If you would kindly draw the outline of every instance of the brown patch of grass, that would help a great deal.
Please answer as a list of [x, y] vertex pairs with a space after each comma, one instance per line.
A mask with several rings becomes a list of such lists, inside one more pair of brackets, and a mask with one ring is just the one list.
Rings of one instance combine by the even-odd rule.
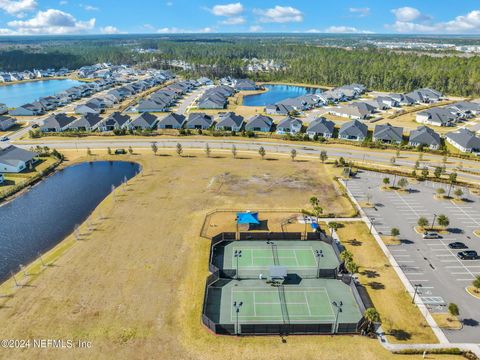
[[456, 330], [458, 330], [462, 328], [462, 324], [459, 319], [455, 316], [453, 316], [448, 313], [433, 313], [432, 316], [436, 322], [439, 327], [443, 329]]
[[382, 236], [382, 241], [387, 245], [397, 245], [401, 244], [401, 242], [399, 238], [394, 236]]

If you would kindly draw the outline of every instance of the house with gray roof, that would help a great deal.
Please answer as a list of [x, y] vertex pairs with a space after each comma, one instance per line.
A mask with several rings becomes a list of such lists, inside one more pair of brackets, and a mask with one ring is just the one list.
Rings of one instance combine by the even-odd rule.
[[476, 136], [473, 132], [465, 128], [462, 128], [454, 132], [447, 133], [445, 137], [447, 142], [456, 148], [463, 152], [466, 152], [480, 154], [480, 138]]
[[37, 160], [37, 153], [30, 151], [11, 145], [4, 148], [0, 148], [0, 172], [7, 173], [18, 173], [27, 168]]
[[278, 124], [276, 128], [276, 133], [282, 135], [288, 134], [292, 134], [293, 135], [301, 132], [303, 123], [301, 120], [287, 116], [287, 117], [281, 120]]
[[430, 128], [425, 126], [420, 126], [416, 129], [411, 131], [409, 137], [409, 145], [414, 147], [423, 146], [427, 147], [433, 150], [438, 150], [441, 146], [441, 140], [440, 135]]
[[98, 125], [102, 120], [102, 117], [98, 114], [91, 113], [87, 113], [78, 118], [68, 125], [67, 129], [73, 131], [93, 131], [97, 129]]
[[186, 121], [186, 117], [184, 115], [175, 113], [171, 113], [160, 119], [157, 125], [158, 130], [159, 129], [181, 129], [184, 125]]
[[126, 114], [123, 114], [119, 112], [114, 112], [106, 118], [101, 121], [98, 125], [97, 128], [101, 131], [111, 131], [126, 128], [130, 120], [130, 116]]
[[356, 119], [358, 120], [363, 119], [367, 119], [371, 114], [371, 113], [367, 108], [367, 107], [358, 106], [353, 106], [353, 103], [352, 105], [338, 106], [340, 107], [333, 108], [328, 111], [331, 114], [336, 116], [345, 117], [351, 119]]
[[404, 94], [400, 94], [392, 93], [386, 96], [389, 98], [390, 98], [397, 103], [399, 104], [395, 106], [401, 105], [402, 106], [408, 105], [406, 106], [413, 105], [415, 102], [416, 101], [412, 98]]
[[240, 91], [246, 91], [257, 90], [258, 87], [257, 86], [254, 81], [253, 81], [249, 79], [237, 79], [235, 82], [234, 86], [235, 90]]
[[74, 110], [76, 112], [74, 113], [80, 115], [89, 114], [100, 114], [102, 110], [102, 109], [95, 107], [95, 108], [91, 106], [88, 104], [79, 104], [81, 105], [77, 105]]
[[438, 108], [433, 108], [418, 112], [416, 115], [416, 121], [420, 123], [437, 126], [453, 126], [455, 122], [459, 121], [459, 116], [451, 110], [446, 108], [442, 108], [436, 107]]
[[459, 102], [448, 105], [447, 108], [452, 110], [458, 113], [461, 117], [465, 118], [469, 118], [480, 114], [480, 103], [463, 101], [464, 102]]
[[287, 105], [279, 103], [280, 104], [276, 104], [266, 105], [265, 108], [265, 112], [270, 115], [287, 115], [295, 110], [291, 105]]
[[152, 114], [147, 112], [142, 112], [139, 116], [132, 120], [131, 120], [129, 124], [127, 125], [129, 129], [142, 130], [146, 130], [150, 129], [150, 130], [154, 128], [158, 120], [156, 116]]
[[382, 143], [391, 144], [400, 144], [403, 140], [403, 128], [394, 126], [388, 123], [384, 124], [380, 124], [375, 126], [373, 136], [373, 141], [378, 141]]
[[13, 118], [8, 116], [0, 115], [0, 131], [5, 131], [16, 125], [16, 120]]
[[215, 127], [217, 130], [232, 131], [237, 131], [235, 132], [241, 131], [242, 128], [244, 124], [244, 120], [243, 116], [239, 115], [234, 114], [236, 113], [230, 112], [226, 112], [228, 113], [222, 114], [219, 117], [218, 122]]
[[204, 113], [190, 113], [186, 124], [186, 128], [191, 129], [198, 129], [205, 130], [210, 128], [213, 124], [213, 117]]
[[8, 112], [8, 106], [7, 108], [6, 104], [0, 103], [0, 115], [7, 114]]
[[9, 114], [13, 116], [35, 116], [44, 114], [45, 112], [41, 104], [35, 103], [29, 103], [18, 107], [13, 110], [9, 111]]
[[440, 101], [443, 97], [442, 93], [438, 91], [428, 88], [421, 88], [423, 89], [418, 89], [406, 94], [405, 95], [410, 98], [411, 98], [417, 103], [431, 103]]
[[250, 118], [245, 126], [245, 130], [249, 131], [266, 132], [271, 132], [272, 130], [273, 125], [273, 121], [270, 117], [258, 114], [256, 115], [255, 115]]
[[44, 120], [42, 125], [40, 127], [41, 132], [61, 132], [67, 130], [69, 125], [75, 120], [75, 117], [66, 115], [64, 112], [59, 114], [53, 114], [49, 116]]
[[157, 101], [152, 98], [148, 99], [144, 99], [140, 101], [137, 107], [137, 111], [140, 112], [165, 112], [169, 110], [170, 104], [166, 103], [162, 101]]
[[198, 104], [198, 108], [201, 109], [223, 109], [225, 108], [227, 103], [227, 99], [225, 97], [215, 94], [210, 94], [199, 99]]
[[362, 141], [366, 139], [368, 135], [368, 127], [364, 124], [357, 120], [355, 120], [342, 124], [342, 125], [339, 131], [339, 138], [344, 140], [357, 141]]
[[309, 125], [306, 131], [310, 138], [314, 138], [315, 136], [320, 137], [327, 139], [333, 137], [335, 127], [335, 123], [323, 117], [320, 117], [313, 120]]

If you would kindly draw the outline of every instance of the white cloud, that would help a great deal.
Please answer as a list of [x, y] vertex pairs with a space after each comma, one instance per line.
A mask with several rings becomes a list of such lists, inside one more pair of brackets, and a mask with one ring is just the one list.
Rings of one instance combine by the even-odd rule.
[[90, 5], [82, 5], [84, 4], [80, 5], [84, 10], [89, 11], [98, 11], [99, 9], [100, 8]]
[[263, 30], [262, 26], [257, 25], [253, 25], [249, 27], [249, 31], [252, 32], [261, 32]]
[[413, 21], [421, 17], [422, 15], [420, 11], [418, 9], [410, 7], [405, 7], [394, 9], [390, 10], [395, 16], [397, 21], [404, 22], [408, 22]]
[[16, 0], [18, 1], [10, 0], [0, 0], [0, 9], [7, 13], [18, 17], [22, 17], [26, 15], [26, 13], [35, 10], [38, 4], [36, 0]]
[[412, 18], [412, 20], [401, 20], [397, 17], [395, 23], [391, 25], [387, 25], [387, 27], [392, 28], [396, 31], [402, 33], [423, 33], [446, 34], [476, 34], [480, 33], [480, 10], [473, 10], [467, 14], [458, 16], [452, 20], [444, 22], [433, 22], [422, 20], [424, 19], [430, 19], [422, 15]]
[[68, 1], [64, 0], [63, 0], [59, 2], [59, 5], [63, 6], [68, 4]]
[[8, 22], [7, 24], [15, 33], [24, 34], [71, 34], [88, 32], [94, 28], [96, 20], [93, 18], [86, 21], [80, 21], [78, 20], [70, 14], [56, 9], [49, 9], [45, 11], [40, 11], [32, 18], [28, 20], [16, 20]]
[[260, 16], [260, 21], [266, 23], [280, 23], [299, 22], [303, 22], [303, 13], [299, 10], [290, 6], [283, 7], [278, 5], [273, 8], [265, 9], [254, 9], [254, 13]]
[[[331, 26], [327, 28], [322, 32], [329, 33], [354, 33], [369, 34], [373, 33], [371, 31], [363, 30], [358, 29], [354, 27], [344, 26]], [[313, 31], [306, 31], [309, 32], [315, 32]], [[316, 29], [311, 29], [314, 30]]]
[[122, 33], [119, 29], [113, 26], [107, 26], [100, 28], [100, 32], [104, 34], [118, 34]]
[[370, 13], [370, 8], [366, 7], [364, 8], [349, 8], [349, 12], [354, 14], [360, 17], [364, 17], [369, 15]]
[[211, 33], [216, 31], [211, 27], [207, 27], [195, 30], [178, 28], [176, 27], [166, 27], [155, 30], [157, 33], [166, 34], [190, 33]]
[[245, 22], [245, 18], [241, 16], [237, 16], [233, 17], [230, 17], [222, 21], [222, 24], [229, 25], [237, 25], [244, 24]]
[[244, 9], [242, 4], [239, 2], [235, 3], [233, 3], [220, 5], [216, 5], [210, 10], [214, 15], [219, 16], [226, 16], [228, 17], [237, 16], [243, 13]]

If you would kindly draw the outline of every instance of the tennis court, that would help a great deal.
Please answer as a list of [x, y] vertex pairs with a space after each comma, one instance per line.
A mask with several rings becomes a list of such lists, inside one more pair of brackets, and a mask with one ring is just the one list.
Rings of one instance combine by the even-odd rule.
[[[303, 323], [308, 322], [330, 322], [334, 321], [335, 317], [328, 294], [325, 288], [294, 289], [290, 288], [282, 289], [282, 287], [274, 288], [269, 289], [249, 288], [236, 289], [232, 287], [232, 299], [238, 303], [242, 302], [242, 307], [239, 313], [239, 322], [251, 322], [260, 323], [280, 322], [284, 320], [292, 323], [298, 321]], [[236, 313], [232, 311], [231, 316], [231, 322], [235, 321]]]
[[258, 278], [260, 274], [267, 276], [269, 267], [274, 265], [287, 267], [289, 273], [294, 273], [305, 276], [316, 276], [318, 269], [335, 269], [339, 266], [339, 261], [332, 247], [332, 246], [321, 241], [277, 241], [273, 242], [259, 241], [236, 241], [222, 244], [223, 248], [216, 253], [217, 257], [214, 262], [220, 269], [230, 269], [234, 270], [238, 269], [238, 275], [242, 278]]

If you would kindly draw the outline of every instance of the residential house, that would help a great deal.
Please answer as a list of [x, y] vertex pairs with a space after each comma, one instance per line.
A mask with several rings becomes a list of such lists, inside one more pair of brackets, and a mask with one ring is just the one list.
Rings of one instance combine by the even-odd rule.
[[190, 113], [186, 124], [186, 128], [191, 129], [198, 129], [205, 130], [210, 128], [213, 124], [213, 117], [204, 113]]
[[389, 98], [390, 98], [397, 103], [398, 103], [398, 105], [402, 106], [406, 105], [407, 106], [413, 105], [415, 102], [416, 101], [412, 98], [406, 95], [402, 94], [397, 94], [393, 93], [386, 96]]
[[416, 114], [416, 121], [420, 123], [432, 125], [437, 126], [453, 126], [454, 124], [459, 118], [457, 114], [452, 113], [452, 111], [446, 108], [433, 108], [421, 111]]
[[182, 114], [170, 113], [158, 122], [157, 127], [160, 129], [181, 129], [184, 125], [186, 121], [186, 117]]
[[282, 135], [287, 134], [291, 134], [293, 135], [301, 132], [303, 123], [300, 119], [289, 117], [285, 118], [279, 122], [276, 128], [276, 133]]
[[371, 114], [370, 110], [369, 112], [366, 107], [347, 105], [343, 106], [340, 106], [329, 110], [330, 114], [342, 117], [346, 117], [346, 118], [359, 120], [362, 119], [367, 119]]
[[165, 112], [169, 110], [169, 104], [164, 102], [160, 100], [156, 101], [151, 98], [149, 99], [141, 100], [138, 105], [137, 107], [137, 111], [140, 112]]
[[68, 130], [77, 131], [93, 131], [97, 129], [98, 125], [102, 120], [102, 118], [99, 114], [91, 113], [86, 113], [79, 118], [70, 123], [67, 128]]
[[234, 114], [236, 113], [230, 112], [226, 112], [228, 113], [222, 114], [219, 117], [218, 122], [215, 127], [218, 130], [229, 131], [233, 131], [237, 132], [241, 130], [244, 124], [244, 120], [243, 116], [239, 115]]
[[480, 115], [480, 103], [473, 102], [469, 102], [463, 101], [465, 102], [459, 102], [452, 104], [448, 105], [446, 108], [450, 109], [454, 112], [458, 113], [462, 118], [470, 118], [477, 115]]
[[45, 111], [41, 105], [36, 103], [30, 103], [17, 107], [16, 109], [9, 111], [9, 114], [13, 116], [35, 116], [44, 114]]
[[475, 133], [465, 128], [462, 128], [454, 132], [447, 133], [445, 137], [447, 142], [456, 148], [463, 152], [466, 152], [480, 154], [480, 138], [474, 135]]
[[156, 116], [152, 114], [147, 112], [143, 112], [136, 118], [131, 121], [127, 126], [131, 129], [142, 130], [153, 129], [155, 126], [157, 121], [157, 117]]
[[96, 107], [90, 103], [91, 104], [86, 103], [86, 104], [77, 105], [75, 108], [75, 114], [83, 115], [86, 114], [100, 114], [100, 113], [103, 109]]
[[69, 125], [75, 120], [75, 117], [66, 115], [64, 112], [59, 114], [53, 114], [49, 116], [44, 120], [42, 125], [40, 127], [41, 132], [61, 132], [67, 130]]
[[266, 105], [265, 108], [265, 112], [270, 115], [287, 115], [291, 113], [296, 110], [291, 106], [290, 105], [278, 104], [272, 104], [270, 105]]
[[101, 131], [111, 131], [121, 129], [126, 127], [130, 120], [130, 116], [126, 114], [122, 114], [119, 112], [114, 112], [109, 116], [101, 121], [98, 125], [98, 129]]
[[323, 117], [320, 117], [313, 120], [309, 125], [306, 131], [310, 138], [314, 138], [315, 136], [325, 138], [325, 139], [332, 138], [334, 133], [335, 123]]
[[237, 79], [234, 86], [235, 90], [240, 91], [246, 91], [257, 90], [258, 88], [255, 82], [249, 79]]
[[412, 98], [415, 102], [416, 103], [430, 103], [437, 102], [441, 100], [443, 96], [442, 93], [432, 89], [426, 88], [422, 88], [424, 89], [418, 89], [404, 95], [408, 96], [406, 97]]
[[7, 173], [18, 173], [32, 165], [36, 161], [37, 153], [30, 151], [11, 145], [4, 148], [0, 148], [0, 172]]
[[266, 132], [271, 132], [272, 130], [273, 125], [273, 121], [270, 117], [258, 114], [250, 118], [245, 126], [245, 130], [249, 131]]
[[420, 126], [416, 129], [411, 131], [409, 137], [409, 145], [414, 147], [423, 146], [427, 147], [433, 150], [438, 150], [441, 146], [441, 140], [440, 135], [430, 128], [425, 126]]
[[342, 125], [339, 131], [339, 138], [341, 139], [355, 141], [362, 141], [366, 139], [368, 135], [368, 127], [364, 124], [357, 120], [355, 120], [342, 124]]
[[403, 128], [394, 126], [388, 123], [384, 124], [376, 125], [374, 129], [373, 137], [373, 141], [378, 141], [382, 143], [391, 144], [401, 144], [403, 140]]
[[0, 115], [2, 115], [8, 113], [8, 108], [5, 104], [1, 103], [0, 104]]
[[16, 120], [13, 118], [8, 116], [0, 115], [0, 131], [5, 131], [7, 130], [15, 125], [16, 125]]

